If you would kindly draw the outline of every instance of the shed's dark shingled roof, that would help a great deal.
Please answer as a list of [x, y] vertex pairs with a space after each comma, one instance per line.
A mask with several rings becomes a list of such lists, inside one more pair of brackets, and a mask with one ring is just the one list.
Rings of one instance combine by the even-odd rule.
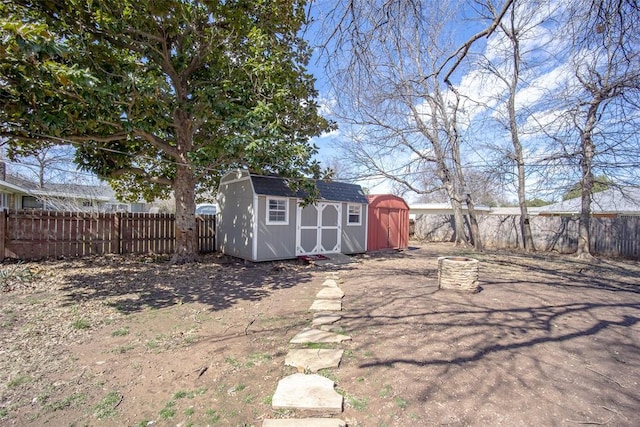
[[[320, 200], [347, 202], [367, 204], [368, 201], [362, 189], [359, 185], [333, 181], [329, 182], [318, 180], [316, 182], [320, 195]], [[306, 194], [302, 191], [295, 191], [290, 188], [284, 178], [254, 175], [250, 175], [256, 194], [283, 197], [289, 197], [304, 198]]]

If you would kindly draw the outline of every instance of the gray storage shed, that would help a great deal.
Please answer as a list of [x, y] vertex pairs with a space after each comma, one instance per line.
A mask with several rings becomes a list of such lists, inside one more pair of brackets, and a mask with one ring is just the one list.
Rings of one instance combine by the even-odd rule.
[[221, 180], [218, 191], [218, 220], [216, 230], [216, 241], [219, 250], [225, 254], [253, 261], [262, 261], [288, 259], [306, 255], [318, 255], [335, 253], [352, 254], [365, 252], [367, 245], [367, 199], [360, 185], [337, 182], [316, 181], [320, 195], [317, 203], [305, 207], [299, 206], [305, 194], [290, 189], [285, 178], [250, 174], [246, 169], [227, 173]]

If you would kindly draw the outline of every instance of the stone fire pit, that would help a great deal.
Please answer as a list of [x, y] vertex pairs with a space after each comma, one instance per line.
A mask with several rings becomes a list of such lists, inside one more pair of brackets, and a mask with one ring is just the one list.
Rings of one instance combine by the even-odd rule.
[[479, 261], [475, 259], [467, 257], [462, 257], [448, 256], [448, 257], [438, 257], [438, 283], [440, 289], [449, 289], [459, 291], [475, 293], [479, 291], [478, 279], [479, 275]]

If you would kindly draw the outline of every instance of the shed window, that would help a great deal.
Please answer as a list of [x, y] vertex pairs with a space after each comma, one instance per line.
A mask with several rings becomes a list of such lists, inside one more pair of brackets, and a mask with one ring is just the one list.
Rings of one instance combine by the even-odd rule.
[[360, 205], [350, 205], [352, 204], [348, 205], [348, 220], [347, 224], [350, 225], [360, 225], [362, 224], [361, 219], [362, 218], [361, 211], [362, 206]]
[[267, 214], [266, 223], [270, 225], [273, 224], [288, 225], [288, 199], [267, 198]]

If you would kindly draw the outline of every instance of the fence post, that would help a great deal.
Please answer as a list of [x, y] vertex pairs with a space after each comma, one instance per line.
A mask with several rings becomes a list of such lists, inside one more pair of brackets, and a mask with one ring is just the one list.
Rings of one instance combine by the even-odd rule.
[[7, 230], [7, 209], [1, 209], [0, 214], [0, 261], [5, 259], [5, 246]]
[[114, 216], [114, 226], [115, 254], [122, 254], [122, 249], [121, 220], [121, 212], [116, 212]]

